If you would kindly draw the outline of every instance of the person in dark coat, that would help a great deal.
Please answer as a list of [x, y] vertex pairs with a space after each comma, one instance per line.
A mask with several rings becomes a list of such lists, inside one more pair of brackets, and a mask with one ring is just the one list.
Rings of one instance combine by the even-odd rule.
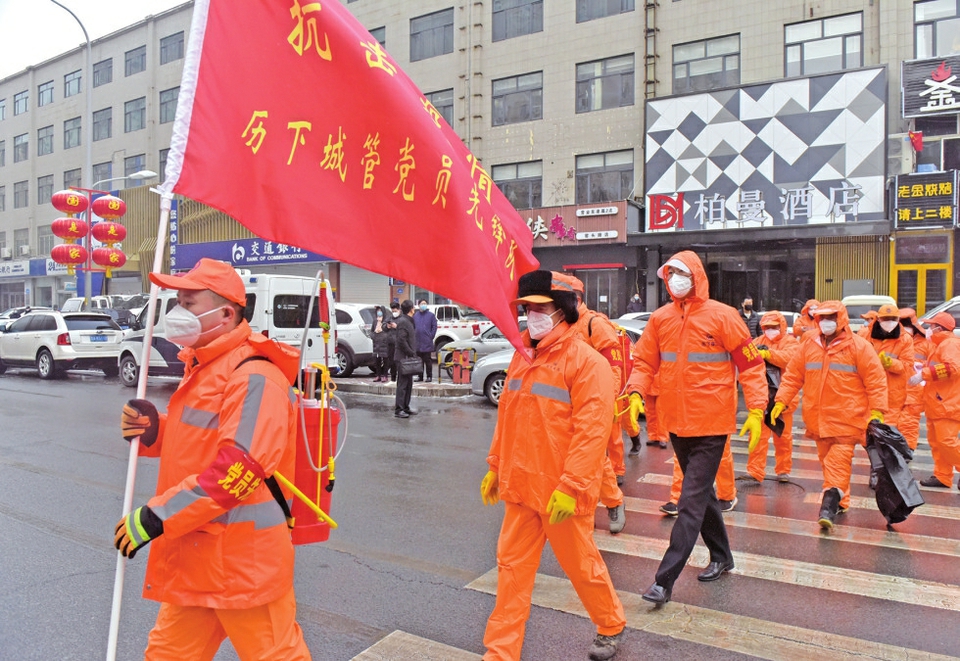
[[[437, 330], [437, 318], [428, 308], [426, 300], [420, 300], [418, 308], [413, 317], [413, 321], [416, 329], [417, 354], [422, 360], [427, 383], [432, 381], [432, 354], [434, 347], [434, 340]], [[423, 375], [417, 375], [416, 380], [423, 381]]]
[[397, 384], [395, 402], [395, 417], [407, 418], [414, 413], [410, 408], [410, 403], [412, 392], [413, 375], [402, 375], [399, 364], [403, 359], [417, 356], [416, 345], [416, 330], [412, 318], [414, 310], [414, 303], [408, 299], [402, 302], [400, 308], [401, 314], [396, 319], [396, 344], [394, 356], [397, 372]]
[[388, 364], [393, 362], [389, 340], [394, 331], [388, 328], [390, 316], [383, 306], [376, 306], [375, 318], [371, 326], [371, 335], [373, 343], [375, 382], [388, 382]]
[[626, 311], [628, 313], [636, 313], [643, 312], [643, 305], [641, 301], [639, 293], [635, 293], [630, 301], [627, 306]]
[[394, 383], [397, 379], [397, 366], [393, 357], [395, 352], [396, 342], [396, 338], [397, 320], [400, 315], [400, 303], [395, 301], [390, 304], [390, 310], [386, 325], [387, 331], [387, 356], [386, 363], [389, 369], [389, 380]]
[[757, 338], [760, 334], [760, 326], [759, 328], [760, 316], [753, 308], [753, 298], [748, 296], [743, 301], [739, 311], [741, 319], [743, 320], [752, 338]]

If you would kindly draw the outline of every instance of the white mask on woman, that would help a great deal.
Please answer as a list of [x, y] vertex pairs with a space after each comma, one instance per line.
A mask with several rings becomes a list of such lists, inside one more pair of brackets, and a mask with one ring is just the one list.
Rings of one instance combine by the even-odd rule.
[[772, 340], [780, 336], [780, 332], [779, 328], [768, 328], [763, 330], [766, 337], [770, 340]]
[[882, 329], [887, 333], [891, 332], [899, 325], [899, 321], [895, 320], [891, 320], [889, 321], [880, 321], [879, 324]]
[[561, 311], [559, 309], [550, 314], [533, 311], [527, 312], [527, 328], [532, 339], [539, 340], [546, 336], [556, 325], [553, 320], [553, 316]]
[[218, 326], [202, 332], [200, 318], [217, 312], [223, 308], [218, 308], [196, 315], [182, 307], [178, 304], [167, 313], [164, 321], [166, 338], [173, 343], [189, 347], [193, 347], [202, 335], [217, 330]]

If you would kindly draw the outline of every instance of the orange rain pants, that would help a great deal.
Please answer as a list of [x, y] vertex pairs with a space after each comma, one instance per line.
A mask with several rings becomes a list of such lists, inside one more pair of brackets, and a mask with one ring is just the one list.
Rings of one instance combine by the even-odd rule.
[[947, 419], [927, 420], [927, 437], [929, 442], [934, 463], [934, 475], [943, 485], [952, 486], [954, 469], [960, 470], [960, 421]]
[[608, 442], [607, 451], [609, 457], [612, 464], [613, 470], [616, 475], [625, 475], [626, 469], [624, 454], [623, 431], [619, 421], [615, 421], [611, 429], [611, 436]]
[[[728, 437], [715, 481], [716, 485], [717, 499], [731, 501], [735, 499], [737, 494], [735, 483], [735, 477], [734, 462], [729, 438]], [[678, 504], [682, 486], [683, 474], [678, 461], [674, 458], [673, 480], [671, 488], [670, 502]]]
[[625, 628], [626, 622], [623, 606], [613, 586], [606, 566], [593, 538], [594, 514], [574, 515], [560, 523], [550, 524], [548, 515], [519, 504], [504, 501], [505, 511], [497, 549], [498, 579], [495, 607], [488, 621], [483, 641], [487, 650], [483, 661], [518, 661], [521, 657], [521, 650], [530, 609], [534, 584], [544, 544], [548, 540], [561, 567], [577, 593], [600, 635], [614, 636]]
[[864, 444], [864, 439], [853, 437], [824, 437], [815, 439], [819, 458], [824, 476], [822, 490], [825, 491], [831, 488], [836, 488], [841, 492], [840, 509], [849, 509], [850, 499], [850, 487], [855, 446]]
[[[617, 477], [610, 456], [604, 457], [603, 471], [601, 479], [599, 499], [603, 506], [611, 509], [617, 507], [623, 503], [623, 494], [617, 483]], [[619, 430], [619, 425], [614, 425]]]
[[647, 426], [647, 435], [648, 441], [667, 441], [667, 438], [660, 428], [657, 413], [657, 396], [649, 395], [644, 399], [645, 409], [645, 414]]
[[782, 437], [778, 436], [766, 425], [762, 426], [760, 439], [754, 451], [748, 455], [747, 472], [761, 483], [765, 477], [768, 450], [770, 438], [773, 438], [775, 457], [775, 475], [789, 474], [792, 468], [792, 442], [793, 436], [792, 431], [793, 411], [783, 413], [781, 418], [785, 425]]
[[293, 588], [284, 597], [263, 605], [245, 609], [218, 609], [176, 605], [165, 602], [161, 604], [155, 625], [149, 635], [144, 661], [182, 661], [187, 660], [208, 661], [213, 660], [225, 637], [229, 638], [239, 657], [245, 661], [309, 661], [311, 656], [303, 638], [302, 630], [296, 621], [296, 602]]

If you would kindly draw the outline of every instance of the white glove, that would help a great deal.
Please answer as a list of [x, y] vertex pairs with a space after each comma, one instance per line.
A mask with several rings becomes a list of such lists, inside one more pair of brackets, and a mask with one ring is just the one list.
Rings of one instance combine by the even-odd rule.
[[923, 382], [922, 372], [917, 372], [908, 379], [908, 385], [912, 387], [913, 386], [917, 386]]

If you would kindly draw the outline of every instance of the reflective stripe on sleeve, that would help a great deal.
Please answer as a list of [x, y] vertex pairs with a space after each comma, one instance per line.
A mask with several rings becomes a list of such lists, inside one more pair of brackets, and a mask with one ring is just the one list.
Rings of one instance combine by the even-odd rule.
[[195, 427], [206, 429], [217, 429], [219, 426], [219, 414], [216, 412], [211, 412], [186, 406], [184, 407], [179, 420], [183, 423]]
[[254, 522], [254, 529], [258, 530], [279, 525], [286, 525], [286, 519], [276, 500], [272, 499], [255, 504], [238, 506], [226, 513], [226, 524], [232, 524], [250, 522]]
[[207, 498], [209, 496], [202, 487], [198, 486], [188, 491], [181, 491], [175, 495], [162, 506], [151, 508], [158, 517], [163, 521], [175, 515], [187, 507], [203, 498]]
[[266, 379], [263, 374], [249, 374], [247, 388], [242, 407], [240, 420], [235, 435], [234, 441], [237, 446], [246, 452], [250, 452], [262, 401]]
[[520, 389], [522, 381], [521, 379], [510, 379], [507, 384], [507, 389], [511, 391], [515, 391]]
[[677, 362], [677, 356], [676, 352], [660, 352], [660, 358], [661, 362]]
[[857, 371], [856, 367], [857, 366], [831, 362], [829, 365], [829, 369], [833, 371], [845, 372], [850, 373], [856, 373]]
[[292, 385], [288, 390], [288, 396], [290, 401], [293, 406], [297, 406], [297, 395]]
[[821, 370], [823, 366], [821, 362], [809, 362], [805, 364], [805, 370]]
[[687, 354], [687, 361], [693, 363], [714, 363], [729, 362], [731, 358], [730, 354], [727, 352], [712, 353], [700, 352], [692, 352]]
[[889, 358], [894, 359], [898, 359], [898, 355], [896, 354], [888, 353], [886, 354]]
[[531, 387], [531, 394], [540, 396], [567, 404], [571, 403], [570, 393], [566, 389], [542, 383], [534, 382]]

